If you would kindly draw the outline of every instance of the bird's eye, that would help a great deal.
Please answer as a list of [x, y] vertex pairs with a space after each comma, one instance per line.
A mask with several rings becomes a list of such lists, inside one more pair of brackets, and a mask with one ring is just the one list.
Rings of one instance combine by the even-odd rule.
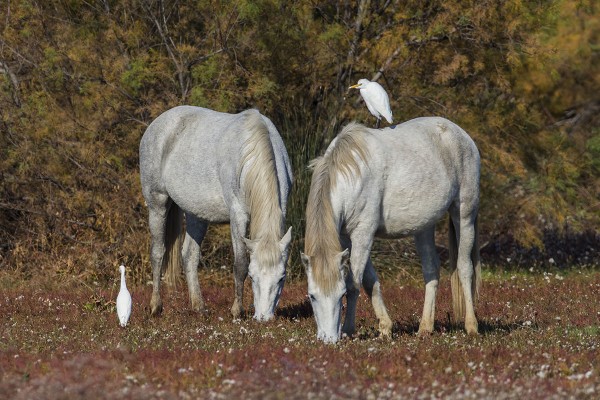
[[316, 301], [316, 299], [314, 295], [310, 294], [309, 293], [309, 298], [311, 302], [311, 303]]

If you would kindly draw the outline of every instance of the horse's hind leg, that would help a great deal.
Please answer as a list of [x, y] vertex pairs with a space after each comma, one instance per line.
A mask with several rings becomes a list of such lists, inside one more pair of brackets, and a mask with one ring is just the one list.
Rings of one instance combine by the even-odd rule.
[[167, 195], [157, 195], [153, 197], [153, 206], [148, 205], [149, 211], [149, 228], [151, 236], [151, 250], [150, 255], [152, 267], [153, 281], [153, 288], [151, 302], [151, 313], [154, 317], [162, 312], [162, 301], [160, 297], [160, 285], [162, 268], [166, 250], [166, 229], [167, 217], [171, 202]]
[[435, 303], [439, 279], [440, 265], [439, 257], [436, 250], [434, 237], [435, 227], [433, 227], [415, 235], [415, 243], [419, 254], [421, 258], [423, 275], [425, 283], [425, 297], [422, 317], [420, 323], [418, 333], [420, 335], [426, 335], [432, 333], [434, 328], [435, 312]]
[[186, 213], [186, 234], [183, 246], [183, 258], [191, 305], [192, 310], [196, 311], [200, 311], [204, 309], [204, 305], [198, 280], [198, 266], [201, 255], [200, 246], [205, 236], [208, 226], [207, 224], [200, 221], [191, 214]]
[[473, 292], [474, 266], [471, 258], [472, 250], [476, 243], [475, 218], [471, 213], [464, 210], [465, 206], [461, 206], [460, 211], [460, 217], [455, 210], [451, 210], [451, 217], [455, 227], [458, 244], [457, 265], [458, 275], [462, 289], [464, 300], [465, 324], [465, 329], [468, 334], [478, 334], [478, 323], [475, 314], [474, 307]]
[[384, 336], [391, 336], [392, 326], [392, 321], [389, 316], [385, 306], [381, 292], [381, 289], [379, 281], [371, 260], [369, 256], [363, 277], [363, 286], [366, 292], [371, 299], [374, 310], [379, 322], [379, 331]]

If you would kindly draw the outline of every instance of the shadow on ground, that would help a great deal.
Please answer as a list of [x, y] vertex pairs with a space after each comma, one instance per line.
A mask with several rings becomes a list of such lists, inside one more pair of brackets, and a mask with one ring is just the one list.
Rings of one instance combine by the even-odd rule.
[[313, 314], [312, 307], [308, 299], [306, 299], [301, 302], [292, 304], [284, 307], [278, 308], [276, 314], [280, 317], [291, 320], [296, 319], [303, 319], [312, 318]]

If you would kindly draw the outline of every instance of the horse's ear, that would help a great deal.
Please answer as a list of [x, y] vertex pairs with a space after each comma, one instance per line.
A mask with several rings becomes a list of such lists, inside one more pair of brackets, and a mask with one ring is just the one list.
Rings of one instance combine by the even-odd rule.
[[257, 241], [255, 240], [251, 240], [247, 238], [244, 237], [242, 238], [247, 248], [250, 252], [254, 252], [256, 245]]
[[308, 256], [302, 252], [301, 253], [301, 259], [304, 266], [307, 269], [307, 273], [310, 266], [310, 256]]
[[287, 248], [291, 241], [292, 233], [292, 228], [290, 225], [290, 227], [279, 243], [281, 251], [283, 251]]

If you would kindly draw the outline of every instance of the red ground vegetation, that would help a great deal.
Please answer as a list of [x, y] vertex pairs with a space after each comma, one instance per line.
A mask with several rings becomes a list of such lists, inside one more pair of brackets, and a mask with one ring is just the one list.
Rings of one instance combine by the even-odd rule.
[[[316, 328], [306, 296], [305, 282], [297, 281], [286, 284], [276, 320], [260, 324], [248, 318], [232, 322], [229, 312], [233, 288], [228, 274], [203, 277], [201, 284], [209, 311], [200, 315], [188, 311], [187, 289], [164, 294], [165, 313], [157, 319], [149, 316], [150, 287], [133, 287], [134, 308], [130, 324], [124, 330], [118, 326], [114, 305], [118, 287], [93, 287], [46, 278], [20, 281], [11, 276], [1, 276], [0, 315], [2, 329], [0, 341], [0, 398], [59, 398], [63, 399], [104, 398], [426, 398], [540, 398], [559, 397], [598, 398], [600, 388], [600, 272], [587, 270], [564, 273], [515, 274], [486, 271], [481, 301], [478, 308], [481, 336], [468, 338], [450, 319], [451, 309], [448, 277], [444, 275], [437, 305], [436, 332], [426, 339], [415, 336], [424, 296], [420, 278], [403, 274], [383, 279], [384, 293], [395, 326], [392, 341], [378, 337], [374, 315], [364, 293], [359, 299], [356, 336], [331, 346], [316, 341]], [[251, 293], [247, 286], [246, 305], [250, 305]]]

